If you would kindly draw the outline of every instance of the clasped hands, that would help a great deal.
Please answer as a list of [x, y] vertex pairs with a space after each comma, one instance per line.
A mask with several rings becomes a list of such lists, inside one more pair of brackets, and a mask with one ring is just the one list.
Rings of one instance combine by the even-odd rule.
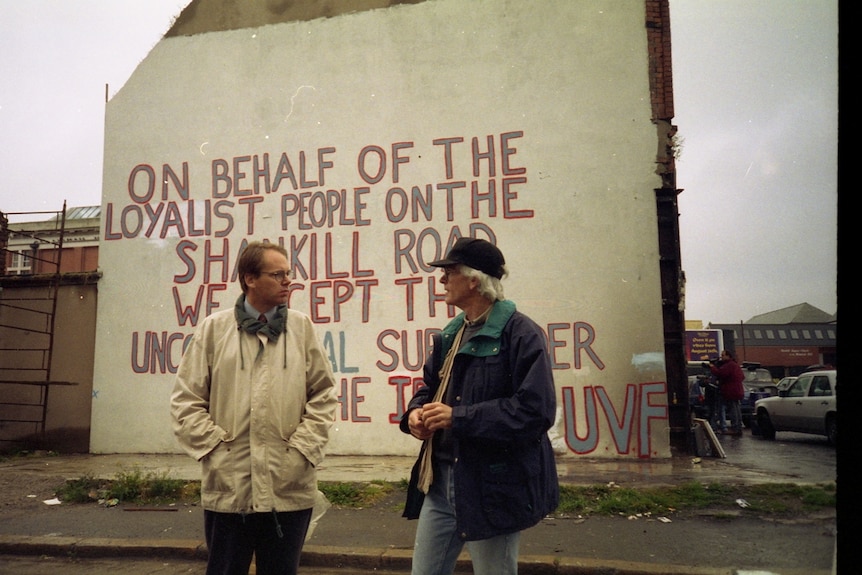
[[434, 432], [440, 429], [448, 428], [452, 428], [452, 407], [438, 401], [426, 404], [420, 408], [413, 409], [408, 416], [408, 424], [411, 434], [418, 439], [423, 440], [432, 436]]

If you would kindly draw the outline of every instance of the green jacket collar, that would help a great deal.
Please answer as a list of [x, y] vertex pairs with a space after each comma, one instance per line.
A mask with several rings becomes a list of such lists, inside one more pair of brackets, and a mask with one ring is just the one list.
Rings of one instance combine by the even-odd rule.
[[[463, 343], [459, 352], [482, 356], [495, 355], [500, 351], [497, 343], [501, 337], [504, 328], [516, 310], [516, 304], [508, 299], [495, 302], [487, 320], [470, 341], [470, 347]], [[461, 312], [442, 330], [443, 358], [451, 346], [458, 331], [464, 323], [466, 318], [465, 313]]]

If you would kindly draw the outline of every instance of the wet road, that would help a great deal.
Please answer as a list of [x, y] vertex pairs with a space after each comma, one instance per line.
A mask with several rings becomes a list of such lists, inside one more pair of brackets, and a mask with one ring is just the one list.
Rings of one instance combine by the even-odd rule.
[[72, 559], [56, 557], [34, 556], [14, 556], [2, 555], [0, 559], [0, 573], [20, 575], [45, 575], [52, 574], [75, 575], [111, 574], [122, 575], [205, 575], [205, 563], [201, 561], [151, 560], [123, 558], [119, 559]]
[[743, 437], [719, 436], [728, 461], [746, 470], [756, 470], [761, 473], [775, 477], [784, 478], [789, 482], [820, 483], [835, 481], [836, 477], [837, 453], [836, 447], [828, 443], [825, 437], [791, 432], [779, 432], [774, 442], [751, 434], [747, 429]]
[[[198, 560], [174, 560], [127, 558], [114, 559], [100, 558], [85, 558], [73, 559], [57, 557], [33, 556], [16, 556], [0, 555], [0, 573], [20, 575], [191, 575], [204, 575], [206, 569], [205, 562]], [[315, 567], [301, 567], [299, 573], [303, 575], [347, 575], [348, 569], [331, 569]], [[349, 571], [350, 575], [372, 575], [381, 571], [359, 571], [352, 567]], [[388, 575], [399, 575], [399, 572], [389, 571]], [[254, 567], [249, 574], [255, 574]]]

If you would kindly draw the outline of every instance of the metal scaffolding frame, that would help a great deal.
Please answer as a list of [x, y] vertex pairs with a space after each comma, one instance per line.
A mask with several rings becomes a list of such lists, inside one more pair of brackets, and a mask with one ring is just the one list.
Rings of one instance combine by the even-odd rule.
[[[66, 203], [61, 210], [52, 212], [0, 213], [0, 249], [2, 253], [0, 277], [27, 280], [26, 286], [32, 293], [14, 297], [4, 297], [7, 290], [0, 288], [0, 328], [5, 333], [0, 353], [0, 445], [25, 442], [28, 437], [45, 435], [49, 394], [52, 385], [77, 385], [71, 382], [53, 380], [52, 364], [58, 293], [61, 281], [61, 268], [66, 219]], [[6, 275], [6, 254], [11, 252], [7, 242], [12, 234], [32, 239], [30, 245], [32, 253], [28, 254], [32, 268], [27, 277]], [[48, 233], [44, 230], [9, 229], [8, 215], [33, 215], [54, 214], [57, 227]], [[46, 247], [52, 250], [53, 257], [39, 257]]]

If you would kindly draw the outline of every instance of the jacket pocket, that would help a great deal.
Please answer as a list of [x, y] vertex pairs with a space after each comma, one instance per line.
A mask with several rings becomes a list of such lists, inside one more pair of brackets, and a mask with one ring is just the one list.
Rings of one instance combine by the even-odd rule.
[[233, 467], [232, 456], [232, 448], [231, 443], [222, 441], [209, 454], [202, 459], [202, 491], [207, 492], [233, 492], [235, 486], [234, 475], [231, 471]]
[[482, 509], [489, 524], [498, 529], [521, 529], [533, 523], [536, 513], [537, 494], [535, 478], [527, 471], [528, 467], [515, 460], [503, 460], [484, 464], [482, 471]]
[[300, 451], [286, 444], [281, 456], [273, 471], [273, 492], [280, 497], [284, 497], [296, 492], [302, 492], [316, 489], [316, 477], [314, 468]]

